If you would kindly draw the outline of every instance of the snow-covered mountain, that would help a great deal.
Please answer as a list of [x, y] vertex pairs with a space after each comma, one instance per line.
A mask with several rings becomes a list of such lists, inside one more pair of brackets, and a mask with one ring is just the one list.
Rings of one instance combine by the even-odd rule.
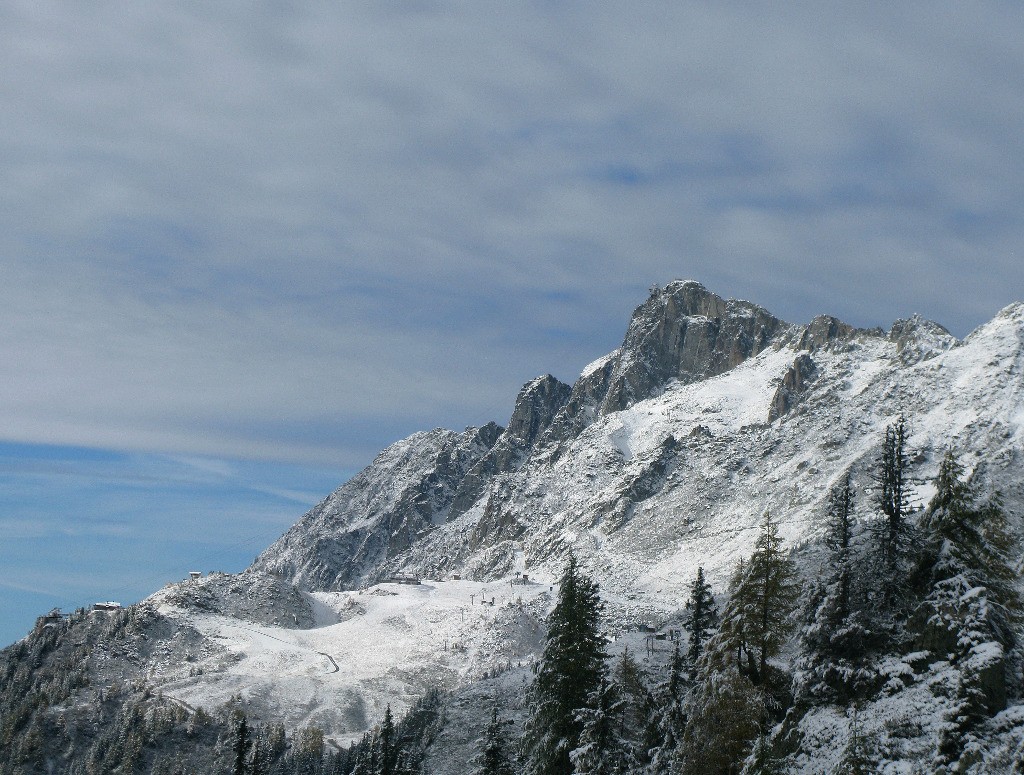
[[[318, 591], [334, 591], [404, 572], [442, 578], [454, 572], [468, 578], [490, 579], [509, 574], [520, 557], [531, 568], [553, 572], [571, 548], [608, 589], [656, 610], [673, 611], [698, 562], [720, 583], [737, 558], [749, 553], [754, 531], [766, 508], [776, 513], [793, 544], [814, 536], [829, 485], [848, 469], [863, 488], [886, 427], [900, 412], [909, 419], [916, 477], [930, 479], [947, 447], [959, 448], [970, 466], [985, 455], [992, 485], [998, 485], [1012, 511], [1024, 498], [1019, 471], [1024, 437], [1024, 304], [1011, 305], [961, 342], [937, 324], [917, 317], [898, 321], [888, 330], [862, 330], [823, 315], [806, 325], [789, 325], [749, 302], [724, 300], [689, 280], [656, 291], [635, 311], [621, 348], [587, 367], [570, 390], [548, 375], [523, 387], [508, 427], [424, 432], [392, 445], [261, 554], [253, 566]], [[925, 501], [928, 486], [920, 487], [916, 500]]]
[[[723, 299], [693, 281], [676, 281], [653, 292], [634, 312], [621, 347], [587, 367], [571, 387], [548, 374], [523, 386], [508, 425], [417, 433], [383, 450], [369, 466], [311, 510], [239, 576], [205, 578], [159, 591], [140, 606], [127, 645], [102, 651], [97, 676], [121, 672], [187, 707], [214, 706], [234, 698], [256, 719], [283, 719], [290, 728], [316, 723], [335, 741], [351, 741], [378, 720], [387, 703], [400, 712], [430, 685], [451, 689], [459, 697], [504, 696], [514, 707], [540, 646], [554, 580], [571, 550], [600, 584], [607, 602], [609, 631], [635, 647], [639, 626], [675, 623], [698, 565], [720, 594], [736, 561], [749, 555], [765, 510], [771, 510], [808, 574], [812, 575], [828, 489], [849, 471], [857, 488], [859, 517], [870, 518], [870, 477], [886, 427], [900, 414], [908, 418], [914, 502], [924, 504], [945, 450], [954, 447], [982, 487], [1000, 492], [1017, 536], [1024, 536], [1024, 304], [1013, 304], [961, 341], [937, 324], [915, 316], [883, 329], [858, 329], [824, 315], [803, 326], [786, 322], [750, 302]], [[829, 772], [828, 752], [844, 744], [843, 718], [809, 714], [805, 732], [822, 754], [806, 757], [799, 772]], [[893, 670], [920, 674], [906, 685], [921, 718], [941, 718], [943, 700], [927, 689], [949, 665], [916, 673], [901, 662]], [[443, 761], [465, 762], [474, 735], [448, 727], [430, 771], [461, 772]], [[1011, 702], [991, 730], [992, 750], [1008, 747], [1024, 722], [1024, 710]], [[888, 699], [861, 720], [882, 730], [909, 707]], [[473, 730], [485, 721], [456, 702], [450, 712]], [[660, 670], [666, 654], [647, 654], [650, 670]], [[393, 583], [399, 575], [420, 579], [420, 584]], [[920, 755], [910, 743], [899, 757]], [[934, 731], [923, 721], [921, 740]]]

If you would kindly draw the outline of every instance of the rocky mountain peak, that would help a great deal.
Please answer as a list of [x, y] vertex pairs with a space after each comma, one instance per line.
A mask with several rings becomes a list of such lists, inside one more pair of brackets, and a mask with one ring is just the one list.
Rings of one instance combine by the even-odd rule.
[[647, 300], [634, 311], [621, 347], [601, 361], [591, 365], [576, 383], [566, 404], [552, 424], [545, 440], [556, 444], [573, 438], [598, 417], [621, 410], [659, 393], [671, 382], [691, 383], [724, 373], [793, 332], [794, 326], [777, 318], [763, 308], [748, 301], [722, 298], [694, 280], [676, 280], [661, 288], [654, 286]]
[[929, 359], [958, 345], [960, 341], [944, 327], [915, 313], [909, 319], [901, 319], [894, 322], [888, 334], [889, 340], [897, 344], [900, 359], [906, 366]]

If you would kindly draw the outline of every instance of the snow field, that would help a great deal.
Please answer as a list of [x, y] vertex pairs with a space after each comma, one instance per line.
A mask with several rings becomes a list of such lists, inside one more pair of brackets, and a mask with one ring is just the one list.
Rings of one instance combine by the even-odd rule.
[[[261, 626], [226, 617], [161, 605], [161, 614], [194, 628], [230, 653], [228, 663], [218, 654], [194, 663], [200, 674], [172, 679], [158, 686], [166, 695], [196, 707], [214, 707], [239, 694], [256, 719], [274, 717], [295, 728], [317, 723], [339, 744], [357, 738], [381, 717], [387, 704], [399, 715], [431, 684], [451, 688], [510, 662], [534, 651], [543, 632], [536, 628], [509, 628], [531, 605], [546, 614], [549, 586], [546, 582], [512, 586], [509, 582], [425, 581], [419, 585], [383, 583], [362, 591], [310, 594], [318, 604], [321, 623], [330, 611], [334, 621], [312, 629], [300, 630]], [[503, 642], [492, 636], [496, 628], [511, 632], [511, 640]], [[481, 599], [494, 600], [494, 605], [481, 605]]]

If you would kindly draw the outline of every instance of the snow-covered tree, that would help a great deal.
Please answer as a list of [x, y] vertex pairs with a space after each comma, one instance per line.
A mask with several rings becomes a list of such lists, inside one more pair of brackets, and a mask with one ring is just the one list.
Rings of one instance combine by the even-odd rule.
[[651, 718], [648, 723], [649, 729], [645, 737], [648, 741], [649, 762], [644, 769], [645, 775], [664, 775], [669, 773], [685, 728], [685, 718], [683, 706], [687, 667], [678, 641], [676, 641], [670, 666], [669, 677], [658, 696], [660, 701], [655, 707]]
[[492, 709], [491, 718], [482, 738], [478, 742], [478, 752], [473, 761], [474, 766], [473, 775], [513, 775], [506, 742], [497, 710], [497, 704]]
[[849, 736], [847, 744], [844, 748], [840, 764], [841, 771], [850, 775], [866, 775], [874, 771], [874, 764], [870, 755], [869, 742], [861, 726], [859, 708], [855, 704], [850, 710]]
[[1001, 700], [983, 691], [981, 674], [1002, 668], [1004, 652], [1015, 645], [1014, 623], [1020, 609], [1012, 558], [1015, 542], [1007, 528], [1005, 515], [998, 497], [982, 500], [976, 495], [974, 481], [968, 477], [952, 450], [946, 452], [935, 481], [936, 491], [923, 521], [929, 533], [931, 587], [914, 617], [921, 625], [920, 644], [938, 653], [949, 654], [961, 668], [954, 702], [941, 728], [936, 765], [951, 765], [960, 757], [971, 731], [987, 716], [1000, 709]]
[[880, 583], [881, 601], [889, 611], [906, 585], [902, 564], [914, 538], [914, 527], [909, 518], [913, 511], [910, 498], [909, 453], [907, 446], [907, 430], [905, 417], [900, 415], [895, 424], [886, 427], [881, 454], [876, 464], [873, 476], [875, 483], [875, 500], [882, 517], [873, 524], [881, 574]]
[[733, 775], [741, 767], [761, 729], [761, 720], [765, 713], [763, 694], [748, 678], [732, 669], [720, 672], [708, 671], [687, 702], [688, 718], [685, 732], [677, 754], [676, 768], [679, 775]]
[[652, 717], [655, 713], [653, 696], [647, 686], [647, 680], [643, 670], [627, 647], [615, 662], [612, 671], [612, 679], [618, 687], [622, 705], [620, 715], [621, 737], [630, 741], [634, 757], [642, 764], [647, 762], [649, 758], [648, 749], [658, 741], [649, 739], [651, 732]]
[[251, 731], [245, 713], [238, 712], [235, 717], [234, 724], [234, 739], [232, 744], [233, 762], [232, 775], [245, 775], [249, 769], [247, 765], [247, 757], [249, 749], [252, 743], [251, 738]]
[[703, 661], [695, 666], [698, 674], [711, 670], [722, 670], [730, 666], [739, 670], [748, 654], [750, 647], [742, 593], [746, 582], [747, 562], [740, 558], [731, 576], [727, 590], [727, 602], [721, 616], [719, 629], [708, 642], [704, 650]]
[[637, 763], [631, 754], [631, 745], [624, 735], [623, 719], [626, 709], [626, 704], [617, 685], [602, 676], [600, 685], [590, 696], [588, 706], [577, 711], [576, 717], [581, 726], [580, 745], [569, 754], [576, 775], [621, 775], [636, 771]]
[[577, 712], [588, 707], [588, 700], [606, 676], [605, 641], [599, 629], [603, 608], [597, 584], [579, 570], [576, 558], [571, 554], [560, 581], [556, 605], [549, 618], [545, 645], [530, 692], [530, 716], [525, 729], [524, 750], [530, 775], [563, 775], [574, 771], [569, 754], [579, 746], [583, 727]]
[[388, 703], [378, 732], [376, 736], [375, 747], [377, 751], [377, 766], [374, 775], [395, 775], [397, 760], [398, 749], [393, 718], [390, 706]]
[[[827, 550], [818, 580], [812, 582], [802, 616], [804, 624], [800, 634], [800, 655], [796, 663], [795, 692], [801, 700], [809, 702], [848, 702], [863, 694], [875, 675], [864, 666], [867, 653], [879, 643], [868, 625], [868, 618], [860, 605], [854, 605], [853, 587], [856, 580], [854, 548], [853, 487], [848, 473], [830, 493], [827, 521], [828, 527], [823, 542]], [[863, 602], [858, 595], [857, 603]]]

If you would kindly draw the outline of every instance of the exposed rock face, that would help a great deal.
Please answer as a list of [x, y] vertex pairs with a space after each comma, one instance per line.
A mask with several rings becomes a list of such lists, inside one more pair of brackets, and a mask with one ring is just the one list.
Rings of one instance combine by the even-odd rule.
[[238, 575], [215, 573], [197, 580], [182, 582], [159, 594], [159, 601], [179, 607], [219, 614], [261, 625], [300, 629], [312, 628], [315, 623], [312, 607], [295, 586], [272, 576], [250, 570]]
[[[723, 299], [693, 281], [678, 281], [654, 292], [634, 313], [621, 347], [587, 367], [572, 388], [547, 374], [523, 386], [506, 430], [492, 424], [460, 434], [439, 430], [416, 435], [385, 450], [371, 466], [314, 509], [258, 559], [256, 566], [313, 589], [349, 588], [377, 580], [398, 569], [427, 576], [455, 571], [487, 578], [508, 571], [517, 552], [536, 564], [561, 555], [587, 530], [613, 537], [646, 563], [649, 551], [667, 541], [681, 541], [726, 504], [746, 517], [761, 512], [776, 479], [753, 485], [770, 459], [808, 454], [808, 442], [785, 441], [828, 416], [808, 437], [828, 446], [827, 461], [856, 434], [864, 435], [864, 415], [884, 429], [888, 407], [914, 405], [921, 380], [942, 380], [964, 366], [949, 366], [948, 357], [970, 350], [1024, 351], [1016, 333], [1024, 329], [1024, 307], [1007, 310], [989, 327], [972, 334], [965, 349], [941, 327], [918, 318], [897, 322], [891, 331], [858, 329], [830, 316], [819, 316], [804, 327], [786, 323], [750, 302]], [[822, 474], [819, 463], [798, 469], [810, 493], [836, 473]], [[920, 375], [910, 364], [917, 357], [935, 359]], [[960, 423], [972, 410], [951, 412], [946, 422]], [[789, 415], [780, 429], [764, 422]], [[738, 491], [749, 501], [740, 509]]]
[[508, 440], [517, 444], [524, 449], [530, 448], [551, 423], [557, 413], [568, 400], [573, 387], [559, 381], [549, 374], [537, 378], [524, 386], [518, 395], [513, 413], [502, 440]]
[[768, 421], [772, 422], [792, 410], [808, 387], [817, 378], [818, 370], [816, 365], [809, 355], [802, 353], [795, 359], [793, 364], [785, 375], [781, 384], [773, 397], [769, 412]]
[[494, 475], [515, 470], [525, 461], [537, 440], [548, 427], [558, 411], [567, 403], [572, 387], [549, 375], [544, 375], [529, 382], [520, 390], [512, 416], [507, 427], [490, 451], [469, 471], [460, 484], [452, 506], [452, 516], [458, 515], [470, 507], [478, 498]]
[[448, 518], [457, 492], [468, 472], [491, 450], [504, 430], [491, 422], [482, 428], [470, 428], [460, 434], [442, 429], [416, 434], [385, 449], [371, 464], [300, 519], [288, 532], [259, 556], [252, 568], [276, 574], [311, 589], [328, 590], [353, 587], [386, 574], [387, 561], [405, 551], [425, 534]]
[[616, 350], [587, 369], [572, 387], [570, 395], [564, 406], [557, 414], [541, 441], [541, 446], [574, 438], [598, 417], [598, 409], [606, 394], [612, 372], [616, 365], [620, 352]]
[[694, 281], [674, 281], [661, 290], [655, 289], [647, 301], [634, 312], [622, 346], [602, 363], [598, 363], [577, 382], [565, 407], [552, 424], [548, 440], [557, 442], [573, 438], [599, 416], [622, 410], [661, 391], [672, 380], [689, 383], [722, 374], [759, 353], [774, 342], [793, 332], [795, 327], [778, 319], [761, 307], [746, 301], [721, 298]]
[[893, 325], [888, 335], [889, 339], [897, 344], [900, 359], [904, 365], [910, 365], [929, 359], [958, 345], [960, 341], [941, 325], [915, 314], [911, 318], [898, 320]]
[[879, 337], [885, 336], [881, 329], [858, 329], [836, 318], [826, 315], [821, 315], [814, 318], [804, 329], [798, 343], [798, 348], [813, 352], [821, 348], [830, 348], [850, 341], [859, 335]]
[[620, 410], [655, 394], [671, 380], [689, 383], [722, 374], [765, 349], [779, 332], [786, 331], [791, 327], [756, 305], [744, 301], [726, 300], [708, 291], [698, 283], [690, 281], [669, 284], [664, 291], [652, 295], [633, 315], [601, 408], [602, 414]]

